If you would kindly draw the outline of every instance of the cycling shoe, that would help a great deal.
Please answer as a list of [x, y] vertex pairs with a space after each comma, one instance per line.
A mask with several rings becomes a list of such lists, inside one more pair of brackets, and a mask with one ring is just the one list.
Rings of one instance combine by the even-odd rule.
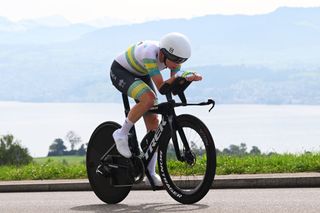
[[114, 142], [115, 140], [116, 147], [119, 153], [123, 156], [127, 158], [129, 158], [133, 155], [132, 154], [129, 147], [128, 142], [128, 137], [129, 136], [120, 134], [120, 129], [117, 129], [113, 134]]

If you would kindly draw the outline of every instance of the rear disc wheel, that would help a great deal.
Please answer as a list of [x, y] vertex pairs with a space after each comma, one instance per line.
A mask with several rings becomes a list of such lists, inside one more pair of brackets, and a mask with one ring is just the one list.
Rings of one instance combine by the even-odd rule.
[[[105, 176], [97, 174], [96, 171], [97, 168], [101, 163], [100, 159], [115, 143], [112, 135], [115, 130], [121, 127], [120, 125], [114, 122], [105, 122], [98, 126], [93, 133], [88, 144], [86, 159], [86, 163], [87, 173], [90, 185], [92, 189], [98, 198], [104, 202], [110, 204], [115, 204], [121, 202], [127, 196], [131, 189], [131, 186], [114, 187], [111, 176]], [[115, 146], [110, 150], [110, 155], [118, 156], [123, 163], [129, 160], [121, 156], [118, 152]], [[129, 186], [132, 183], [128, 183]], [[123, 181], [126, 182], [126, 180]]]

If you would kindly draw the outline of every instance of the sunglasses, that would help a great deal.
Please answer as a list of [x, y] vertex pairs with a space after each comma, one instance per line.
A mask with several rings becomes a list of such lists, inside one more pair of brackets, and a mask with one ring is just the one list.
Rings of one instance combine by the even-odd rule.
[[161, 49], [161, 50], [166, 58], [175, 63], [180, 64], [186, 61], [189, 58], [182, 58], [174, 55], [169, 52], [164, 48]]

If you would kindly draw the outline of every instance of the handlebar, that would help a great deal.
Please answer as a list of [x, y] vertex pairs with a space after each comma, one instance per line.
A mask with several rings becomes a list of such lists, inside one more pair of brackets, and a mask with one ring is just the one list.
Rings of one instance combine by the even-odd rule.
[[[184, 91], [191, 83], [191, 81], [187, 81], [185, 78], [179, 77], [178, 76], [171, 84], [167, 83], [163, 83], [165, 84], [159, 89], [159, 91], [162, 95], [166, 95], [167, 101], [168, 102], [161, 103], [152, 107], [149, 111], [149, 112], [161, 114], [166, 114], [171, 109], [175, 107], [186, 106], [197, 106], [212, 105], [210, 109], [209, 108], [209, 112], [213, 109], [215, 105], [215, 101], [211, 99], [207, 99], [209, 100], [205, 102], [195, 103], [187, 103], [186, 97], [185, 96]], [[178, 95], [181, 101], [181, 102], [176, 103], [174, 99], [172, 99], [172, 94], [174, 95]]]
[[174, 105], [175, 107], [184, 106], [198, 106], [211, 105], [212, 103], [211, 109], [210, 107], [209, 112], [213, 109], [215, 105], [215, 101], [211, 99], [208, 99], [207, 102], [193, 103], [175, 103]]
[[215, 105], [215, 101], [211, 99], [207, 99], [209, 100], [205, 102], [195, 103], [186, 103], [180, 102], [176, 103], [175, 100], [172, 99], [167, 102], [164, 102], [154, 106], [148, 111], [152, 113], [163, 114], [167, 114], [172, 110], [169, 110], [175, 108], [173, 107], [188, 106], [197, 106], [212, 105], [210, 109], [209, 108], [209, 112], [213, 109]]

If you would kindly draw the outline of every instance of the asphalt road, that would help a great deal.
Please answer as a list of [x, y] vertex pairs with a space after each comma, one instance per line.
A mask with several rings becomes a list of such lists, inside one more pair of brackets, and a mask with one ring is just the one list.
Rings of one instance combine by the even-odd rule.
[[238, 212], [243, 212], [247, 213], [252, 212], [288, 212], [292, 213], [297, 212], [306, 212], [310, 213], [315, 212], [320, 212], [320, 188], [291, 188], [289, 189], [222, 189], [210, 190], [206, 197], [196, 204], [190, 205], [181, 205], [174, 200], [163, 190], [154, 192], [149, 190], [147, 191], [131, 191], [127, 198], [119, 204], [113, 205], [108, 205], [103, 203], [96, 197], [92, 191], [78, 192], [40, 192], [18, 193], [0, 193], [0, 212], [3, 213], [19, 212], [17, 213], [52, 212], [94, 212], [137, 213], [141, 212], [145, 213], [156, 212], [188, 212], [192, 213], [205, 212]]

